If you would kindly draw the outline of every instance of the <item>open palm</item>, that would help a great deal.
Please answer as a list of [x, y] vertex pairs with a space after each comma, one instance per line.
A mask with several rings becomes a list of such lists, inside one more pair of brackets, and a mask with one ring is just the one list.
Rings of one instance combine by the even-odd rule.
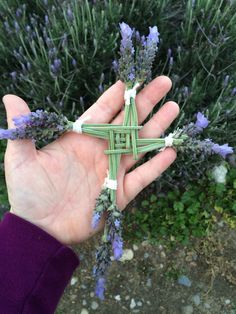
[[[31, 140], [24, 140], [8, 141], [5, 157], [5, 170], [9, 201], [11, 206], [11, 212], [27, 220], [43, 229], [64, 244], [78, 243], [92, 236], [95, 232], [104, 226], [104, 218], [96, 231], [92, 230], [91, 225], [92, 215], [96, 199], [101, 191], [108, 167], [108, 159], [104, 152], [107, 147], [106, 141], [70, 131], [64, 134], [55, 141], [37, 151]], [[134, 166], [135, 162], [131, 156], [122, 156], [118, 176], [117, 205], [122, 209], [144, 188], [156, 178], [176, 159], [175, 149], [167, 148], [142, 165], [129, 172], [130, 168]], [[105, 92], [83, 115], [92, 117], [87, 123], [109, 123], [122, 124], [123, 118], [124, 90], [126, 85], [119, 81]], [[160, 76], [147, 85], [136, 97], [137, 107], [139, 118], [139, 123], [143, 122], [158, 101], [164, 97], [171, 87], [171, 82], [168, 77]], [[180, 109], [175, 102], [169, 101], [146, 123], [140, 133], [140, 137], [159, 137], [177, 116]], [[3, 100], [7, 112], [8, 128], [15, 127], [11, 119], [15, 116], [31, 112], [26, 103], [20, 98], [13, 95], [4, 95]]]

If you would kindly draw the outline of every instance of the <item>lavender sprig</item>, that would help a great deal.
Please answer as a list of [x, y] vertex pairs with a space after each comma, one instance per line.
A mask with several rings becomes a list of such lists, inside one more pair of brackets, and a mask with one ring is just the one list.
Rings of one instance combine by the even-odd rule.
[[109, 207], [111, 203], [110, 198], [110, 194], [108, 189], [107, 188], [103, 188], [99, 196], [96, 200], [95, 208], [93, 213], [92, 222], [92, 228], [95, 229], [98, 225], [100, 221], [102, 215], [105, 211]]
[[[122, 231], [121, 224], [122, 214], [116, 204], [112, 203], [109, 208], [105, 207], [107, 209], [108, 215], [106, 222], [104, 234], [102, 240], [102, 244], [98, 249], [96, 255], [96, 265], [93, 270], [93, 274], [96, 280], [96, 285], [95, 292], [98, 297], [102, 300], [104, 299], [105, 285], [105, 278], [109, 267], [111, 263], [111, 259], [110, 256], [113, 249], [114, 260], [119, 260], [123, 253], [123, 248]], [[100, 210], [96, 205], [94, 217], [95, 217], [97, 213], [100, 220]], [[104, 195], [101, 193], [98, 199], [96, 204], [102, 204], [99, 201], [100, 197]], [[94, 220], [92, 223], [94, 227]], [[97, 218], [95, 218], [95, 219], [97, 223]]]
[[25, 115], [21, 115], [12, 119], [16, 127], [11, 129], [0, 129], [0, 139], [8, 139], [12, 140], [21, 139], [33, 139], [36, 141], [46, 141], [57, 138], [59, 136], [64, 132], [70, 128], [69, 122], [65, 116], [61, 114], [53, 113], [41, 110], [36, 110], [36, 112], [31, 112]]
[[[151, 69], [157, 50], [157, 46], [159, 42], [159, 33], [157, 27], [149, 27], [149, 33], [147, 37], [143, 36], [140, 36], [139, 32], [134, 29], [131, 29], [129, 25], [123, 22], [120, 24], [121, 38], [122, 36], [120, 51], [120, 57], [119, 62], [115, 61], [113, 63], [113, 68], [118, 74], [121, 80], [122, 80], [128, 85], [134, 85], [135, 82], [143, 83], [151, 78]], [[135, 49], [134, 46], [134, 41], [135, 43]]]
[[204, 128], [205, 128], [209, 125], [209, 121], [202, 113], [198, 112], [197, 115], [197, 120], [195, 123], [191, 123], [181, 129], [176, 130], [175, 133], [179, 136], [186, 134], [188, 137], [186, 141], [185, 142], [184, 147], [180, 147], [181, 150], [193, 150], [195, 154], [196, 153], [201, 153], [205, 156], [208, 156], [213, 154], [217, 154], [225, 159], [228, 154], [234, 153], [233, 152], [233, 148], [228, 145], [228, 143], [221, 145], [217, 144], [219, 143], [214, 143], [211, 139], [207, 139], [201, 140], [195, 139], [196, 135], [197, 135], [202, 132]]

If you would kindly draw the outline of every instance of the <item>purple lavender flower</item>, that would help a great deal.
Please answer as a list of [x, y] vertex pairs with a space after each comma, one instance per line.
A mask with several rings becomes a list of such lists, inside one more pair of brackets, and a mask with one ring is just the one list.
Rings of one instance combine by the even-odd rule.
[[7, 32], [10, 33], [11, 31], [9, 24], [7, 21], [4, 21], [4, 26]]
[[48, 15], [45, 15], [44, 19], [45, 21], [45, 25], [48, 25], [49, 23], [49, 19]]
[[167, 55], [168, 60], [172, 55], [172, 49], [170, 48], [168, 48]]
[[141, 37], [141, 45], [142, 47], [146, 47], [147, 43], [146, 38], [143, 34]]
[[236, 94], [236, 87], [235, 87], [232, 89], [231, 96], [235, 96]]
[[51, 38], [49, 37], [46, 38], [46, 43], [49, 48], [53, 48], [53, 43]]
[[27, 25], [25, 28], [25, 29], [27, 32], [31, 32], [31, 28], [30, 25]]
[[209, 123], [209, 120], [200, 112], [198, 112], [197, 115], [197, 121], [195, 122], [195, 126], [203, 129], [207, 127]]
[[226, 87], [227, 87], [227, 84], [228, 86], [230, 76], [228, 75], [226, 75], [223, 82], [223, 86]]
[[105, 279], [104, 277], [100, 277], [97, 281], [96, 284], [95, 293], [98, 298], [102, 300], [104, 300], [105, 283]]
[[17, 32], [20, 30], [20, 27], [17, 21], [14, 21], [14, 27]]
[[187, 98], [189, 95], [190, 94], [189, 89], [187, 86], [184, 86], [183, 91], [184, 98], [185, 96]]
[[152, 27], [149, 27], [149, 34], [146, 39], [144, 35], [141, 38], [141, 44], [138, 50], [138, 52], [136, 56], [135, 69], [136, 67], [136, 73], [135, 73], [137, 81], [142, 82], [150, 80], [151, 76], [151, 72], [152, 64], [153, 62], [158, 48], [157, 45], [159, 42], [159, 34], [158, 30], [156, 26]]
[[136, 42], [140, 42], [141, 41], [141, 37], [139, 31], [135, 31], [135, 36]]
[[31, 69], [31, 63], [29, 62], [28, 61], [26, 65], [28, 70], [29, 72]]
[[15, 82], [17, 78], [17, 73], [18, 72], [14, 71], [10, 73], [11, 76], [13, 81]]
[[114, 224], [116, 228], [120, 228], [120, 223], [121, 223], [119, 219], [115, 219]]
[[129, 80], [128, 76], [132, 73], [130, 71], [134, 66], [134, 53], [135, 51], [133, 45], [132, 39], [133, 31], [128, 24], [127, 24], [123, 22], [119, 24], [120, 26], [120, 31], [122, 39], [121, 38], [120, 52], [119, 69], [119, 73], [120, 77], [123, 81], [128, 82]]
[[116, 74], [117, 73], [118, 73], [119, 68], [119, 64], [118, 64], [117, 60], [113, 60], [112, 64], [112, 68]]
[[16, 17], [18, 18], [22, 16], [22, 10], [19, 8], [17, 8], [16, 13]]
[[53, 64], [52, 63], [50, 67], [51, 69], [51, 70], [54, 75], [58, 75], [59, 72], [62, 64], [61, 60], [57, 58], [58, 59], [54, 59]]
[[197, 115], [197, 121], [194, 123], [192, 123], [192, 122], [182, 128], [182, 133], [187, 135], [188, 137], [192, 138], [194, 137], [203, 131], [203, 129], [207, 127], [209, 123], [209, 120], [200, 112], [198, 112]]
[[123, 242], [120, 236], [119, 235], [115, 235], [115, 237], [112, 244], [113, 249], [114, 257], [115, 260], [119, 260], [121, 257], [123, 253]]
[[132, 37], [133, 31], [128, 24], [127, 24], [123, 22], [118, 25], [120, 25], [120, 29], [122, 38], [121, 43], [121, 51], [123, 51], [127, 49], [131, 51], [133, 51]]
[[101, 213], [100, 212], [96, 212], [93, 214], [92, 221], [92, 227], [93, 229], [97, 228], [98, 225], [100, 221], [101, 217]]
[[61, 43], [62, 47], [65, 47], [67, 44], [68, 40], [67, 39], [67, 35], [68, 37], [67, 33], [64, 33], [62, 37], [62, 39]]
[[73, 21], [74, 17], [73, 13], [70, 7], [69, 6], [66, 12], [67, 17], [69, 21]]
[[[146, 38], [143, 34], [141, 37], [140, 33], [133, 28], [133, 29], [123, 21], [120, 25], [121, 37], [122, 37], [120, 49], [120, 57], [118, 71], [120, 78], [125, 82], [132, 85], [136, 82], [143, 82], [151, 77], [151, 70], [152, 64], [154, 60], [157, 49], [157, 45], [159, 42], [159, 33], [157, 27], [149, 27], [149, 33]], [[133, 48], [133, 41], [134, 39], [137, 49]], [[117, 70], [117, 65], [114, 63], [114, 69]]]
[[0, 139], [9, 139], [13, 140], [18, 139], [31, 139], [38, 140], [47, 141], [51, 139], [54, 139], [70, 128], [69, 122], [65, 116], [61, 114], [59, 115], [55, 113], [50, 113], [46, 111], [40, 110], [36, 110], [36, 112], [32, 112], [28, 114], [15, 117], [12, 119], [16, 127], [11, 129], [6, 130], [2, 129], [0, 131]]
[[56, 56], [58, 51], [57, 52], [57, 48], [56, 47], [52, 47], [54, 48], [49, 49], [48, 56], [49, 54], [49, 58], [52, 58]]
[[217, 144], [213, 144], [212, 149], [212, 151], [216, 153], [217, 154], [218, 154], [224, 158], [225, 158], [227, 154], [229, 154], [233, 153], [233, 148], [227, 145], [229, 144], [228, 143], [221, 145]]
[[73, 67], [75, 67], [76, 69], [77, 63], [76, 61], [73, 57], [71, 64], [72, 62]]
[[159, 42], [159, 35], [160, 35], [158, 31], [157, 26], [153, 26], [155, 27], [149, 27], [149, 34], [147, 38], [147, 46], [152, 47], [155, 49], [157, 49], [157, 45]]
[[[229, 146], [227, 145], [229, 144], [218, 145], [220, 144], [215, 143], [210, 139], [209, 138], [202, 140], [197, 140], [193, 138], [189, 138], [188, 141], [186, 148], [194, 149], [192, 150], [195, 152], [201, 152], [202, 156], [206, 157], [206, 156], [214, 154], [217, 154], [224, 158], [229, 154], [233, 153], [233, 148]], [[189, 147], [188, 145], [189, 143]]]
[[174, 62], [172, 55], [169, 60], [169, 67], [172, 67]]

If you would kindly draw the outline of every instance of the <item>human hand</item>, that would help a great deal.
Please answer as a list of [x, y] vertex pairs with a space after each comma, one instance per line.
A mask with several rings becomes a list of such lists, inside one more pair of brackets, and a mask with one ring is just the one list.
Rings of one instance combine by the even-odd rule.
[[[101, 190], [108, 167], [108, 159], [104, 152], [107, 147], [106, 141], [70, 131], [64, 134], [53, 142], [39, 150], [36, 149], [34, 143], [30, 140], [8, 140], [5, 156], [5, 173], [9, 200], [11, 207], [10, 212], [23, 218], [38, 226], [57, 239], [62, 243], [68, 245], [86, 240], [104, 226], [104, 217], [97, 229], [93, 230], [91, 226], [92, 217], [95, 201]], [[120, 209], [124, 209], [129, 202], [143, 189], [169, 167], [176, 157], [176, 151], [171, 148], [167, 148], [134, 170], [128, 172], [136, 163], [131, 156], [122, 156], [118, 174], [117, 203]], [[120, 111], [124, 103], [124, 95], [125, 85], [119, 80], [105, 92], [81, 117], [90, 115], [91, 119], [86, 123], [107, 123], [122, 124], [124, 111]], [[171, 87], [171, 82], [168, 77], [160, 76], [147, 85], [136, 97], [137, 108], [139, 119], [139, 124], [143, 122], [153, 108], [167, 93]], [[159, 137], [177, 116], [179, 112], [179, 107], [175, 102], [169, 101], [148, 121], [139, 133], [141, 137]], [[8, 128], [14, 128], [13, 117], [24, 114], [28, 114], [30, 110], [26, 103], [19, 97], [12, 95], [4, 95], [3, 100], [7, 114]]]

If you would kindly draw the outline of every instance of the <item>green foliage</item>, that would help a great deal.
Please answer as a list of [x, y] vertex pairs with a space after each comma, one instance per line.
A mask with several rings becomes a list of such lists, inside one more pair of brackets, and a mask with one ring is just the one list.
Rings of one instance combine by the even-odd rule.
[[[102, 92], [116, 80], [111, 68], [112, 60], [118, 57], [119, 30], [118, 23], [124, 21], [147, 35], [147, 25], [157, 25], [161, 35], [159, 51], [153, 67], [153, 76], [164, 74], [171, 77], [173, 86], [168, 98], [177, 101], [181, 109], [179, 117], [172, 125], [170, 130], [194, 120], [193, 114], [198, 111], [204, 111], [211, 122], [209, 127], [204, 132], [204, 136], [212, 139], [220, 144], [227, 143], [231, 146], [235, 146], [236, 131], [235, 127], [236, 117], [236, 96], [233, 91], [236, 86], [236, 5], [236, 1], [195, 0], [131, 1], [101, 0], [94, 1], [84, 0], [50, 0], [46, 1], [36, 0], [26, 0], [23, 5], [19, 0], [1, 0], [0, 5], [0, 18], [2, 25], [0, 32], [0, 69], [2, 76], [0, 88], [1, 95], [8, 93], [17, 94], [25, 99], [32, 110], [41, 108], [64, 113], [70, 119], [77, 117], [93, 103]], [[153, 235], [155, 230], [162, 230], [162, 234], [168, 232], [175, 237], [180, 229], [183, 239], [188, 238], [189, 234], [203, 234], [211, 217], [205, 217], [201, 209], [202, 203], [198, 196], [207, 193], [201, 186], [192, 198], [193, 202], [188, 205], [182, 200], [178, 185], [187, 184], [188, 180], [197, 181], [218, 158], [213, 157], [206, 160], [194, 160], [187, 154], [178, 154], [178, 158], [173, 165], [156, 184], [163, 191], [174, 190], [158, 198], [158, 209], [156, 210], [156, 201], [148, 200], [146, 215], [141, 214], [140, 218], [142, 227]], [[1, 172], [1, 194], [0, 204], [6, 202], [5, 182], [3, 172]], [[57, 75], [52, 75], [51, 67], [55, 59], [61, 59], [61, 67]], [[0, 127], [6, 127], [6, 117], [4, 107], [0, 106]], [[153, 223], [158, 228], [149, 229], [150, 217], [156, 217]], [[186, 190], [185, 198], [191, 198], [188, 193], [193, 193], [192, 188]], [[0, 153], [6, 149], [0, 144]], [[72, 20], [68, 13], [69, 9], [73, 14]], [[73, 58], [76, 62], [76, 66], [72, 65]], [[210, 211], [206, 204], [206, 214]], [[168, 99], [164, 99], [160, 104], [161, 105]], [[161, 215], [158, 219], [156, 212]], [[222, 191], [228, 195], [229, 191]], [[212, 198], [216, 197], [212, 191]]]
[[133, 213], [127, 213], [126, 218], [126, 236], [142, 240], [144, 238], [154, 241], [163, 239], [174, 242], [188, 243], [191, 236], [201, 237], [207, 234], [207, 233], [217, 221], [221, 219], [234, 228], [236, 227], [236, 169], [231, 168], [228, 173], [226, 185], [213, 182], [210, 177], [201, 179], [197, 184], [193, 182], [189, 183], [184, 191], [177, 188], [171, 191], [164, 193], [159, 193], [157, 196], [153, 194], [149, 197], [141, 202], [139, 208]]

